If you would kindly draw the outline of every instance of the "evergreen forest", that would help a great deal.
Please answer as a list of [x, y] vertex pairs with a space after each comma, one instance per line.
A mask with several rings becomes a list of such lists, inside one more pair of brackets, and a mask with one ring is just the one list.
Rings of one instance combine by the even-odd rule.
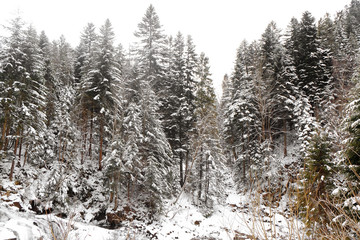
[[[230, 204], [234, 211], [250, 211], [259, 217], [272, 215], [264, 210], [258, 213], [253, 209], [272, 209], [299, 223], [299, 229], [288, 232], [287, 238], [261, 234], [255, 231], [243, 235], [233, 229], [232, 239], [360, 239], [360, 233], [360, 75], [360, 0], [353, 0], [343, 9], [316, 19], [306, 10], [300, 19], [291, 18], [286, 29], [280, 30], [275, 22], [270, 22], [256, 41], [243, 40], [234, 51], [235, 60], [232, 73], [223, 77], [221, 100], [216, 96], [210, 66], [211, 60], [203, 53], [197, 51], [196, 43], [191, 36], [179, 32], [174, 36], [166, 36], [153, 4], [147, 8], [134, 33], [136, 40], [129, 49], [115, 43], [115, 32], [109, 19], [101, 27], [89, 22], [82, 30], [79, 46], [71, 46], [63, 36], [51, 41], [43, 30], [39, 33], [19, 16], [9, 21], [0, 46], [0, 213], [11, 209], [43, 216], [52, 216], [111, 229], [120, 229], [126, 233], [137, 227], [137, 232], [119, 239], [164, 239], [146, 226], [156, 226], [184, 197], [201, 213], [204, 220], [217, 213], [219, 206], [228, 205], [229, 189], [248, 199], [241, 207]], [[50, 218], [48, 227], [51, 231], [50, 239], [82, 239], [63, 235], [60, 230], [55, 231]], [[195, 236], [191, 239], [223, 239], [214, 237]], [[201, 221], [195, 221], [194, 225], [201, 226]], [[0, 214], [0, 222], [7, 219]]]

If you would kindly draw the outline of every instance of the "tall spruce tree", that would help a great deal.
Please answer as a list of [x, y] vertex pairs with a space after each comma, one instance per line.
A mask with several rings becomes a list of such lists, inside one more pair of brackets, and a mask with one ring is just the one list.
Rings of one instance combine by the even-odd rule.
[[220, 194], [222, 187], [221, 178], [219, 174], [219, 171], [222, 167], [223, 156], [221, 151], [219, 134], [217, 117], [217, 101], [211, 78], [209, 60], [204, 53], [201, 53], [199, 59], [197, 73], [199, 80], [196, 93], [196, 111], [195, 111], [197, 118], [197, 137], [195, 141], [196, 152], [194, 168], [191, 175], [191, 182], [195, 197], [199, 205], [203, 204], [208, 207], [211, 207], [216, 199]]
[[155, 92], [158, 96], [162, 90], [164, 70], [164, 60], [165, 36], [163, 35], [163, 31], [161, 27], [159, 18], [153, 6], [151, 4], [147, 9], [145, 14], [141, 21], [138, 25], [138, 29], [135, 33], [135, 35], [139, 40], [137, 48], [137, 57], [139, 60], [138, 66], [139, 70], [139, 74], [142, 79], [148, 81], [150, 86]]
[[[46, 93], [46, 88], [44, 84], [43, 61], [39, 44], [39, 39], [35, 29], [31, 26], [25, 29], [21, 18], [17, 17], [11, 21], [9, 28], [8, 26], [9, 37], [4, 39], [1, 50], [0, 56], [2, 97], [1, 102], [2, 122], [3, 126], [2, 130], [1, 143], [2, 156], [10, 158], [12, 163], [9, 175], [10, 180], [12, 180], [15, 166], [16, 156], [19, 155], [18, 162], [20, 166], [22, 154], [24, 154], [24, 164], [29, 158], [33, 164], [44, 165], [45, 161], [44, 156], [44, 142], [42, 142], [45, 133], [46, 121], [45, 116], [43, 112]], [[13, 142], [13, 150], [9, 149], [9, 142]], [[24, 144], [26, 147], [25, 153], [21, 150]]]
[[173, 164], [171, 159], [172, 157], [171, 149], [162, 127], [161, 118], [159, 107], [164, 93], [164, 71], [165, 61], [164, 57], [165, 53], [165, 39], [162, 32], [158, 16], [155, 12], [154, 7], [150, 5], [138, 27], [138, 31], [135, 32], [135, 36], [138, 37], [140, 43], [137, 49], [137, 58], [134, 69], [133, 83], [138, 89], [138, 98], [136, 103], [139, 109], [139, 116], [141, 123], [140, 135], [138, 139], [138, 145], [141, 168], [141, 185], [145, 190], [145, 195], [151, 215], [155, 214], [161, 207], [162, 199], [165, 193], [171, 193], [171, 189], [168, 178], [171, 173]]
[[95, 27], [93, 23], [88, 23], [86, 27], [85, 27], [81, 36], [80, 43], [76, 51], [76, 55], [75, 70], [74, 74], [77, 85], [77, 98], [76, 100], [77, 110], [81, 116], [81, 119], [79, 120], [79, 124], [82, 130], [82, 142], [81, 163], [84, 163], [87, 154], [91, 161], [92, 155], [93, 129], [94, 122], [93, 105], [94, 100], [89, 89], [90, 89], [93, 76], [93, 70], [95, 67], [95, 56], [97, 49], [98, 36], [95, 31]]

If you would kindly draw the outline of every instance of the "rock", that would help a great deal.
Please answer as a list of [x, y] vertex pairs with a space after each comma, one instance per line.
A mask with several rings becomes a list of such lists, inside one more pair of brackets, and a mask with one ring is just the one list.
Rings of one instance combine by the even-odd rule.
[[12, 206], [13, 206], [18, 208], [20, 212], [21, 211], [24, 211], [20, 203], [18, 202], [13, 202], [13, 203], [9, 205]]
[[199, 220], [195, 221], [194, 223], [196, 226], [200, 226], [201, 221], [197, 221]]
[[121, 225], [122, 219], [116, 214], [118, 213], [107, 213], [106, 216], [107, 221], [110, 225], [111, 228], [115, 228]]
[[54, 216], [65, 219], [67, 218], [67, 214], [65, 213], [58, 213]]

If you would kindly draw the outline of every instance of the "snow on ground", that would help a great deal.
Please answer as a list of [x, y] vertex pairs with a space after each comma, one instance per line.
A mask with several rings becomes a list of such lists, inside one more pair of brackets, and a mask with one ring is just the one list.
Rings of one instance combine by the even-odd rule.
[[237, 193], [232, 177], [228, 174], [225, 178], [225, 192], [226, 200], [221, 204], [216, 204], [211, 214], [204, 216], [199, 209], [192, 204], [191, 196], [183, 193], [175, 204], [175, 199], [168, 200], [164, 207], [164, 213], [156, 223], [140, 228], [143, 224], [138, 222], [132, 222], [119, 229], [111, 230], [84, 223], [76, 222], [71, 219], [62, 219], [52, 214], [44, 215], [37, 215], [29, 211], [20, 212], [18, 207], [13, 204], [21, 201], [19, 186], [9, 183], [3, 183], [5, 188], [12, 190], [0, 196], [0, 239], [16, 239], [20, 240], [37, 239], [53, 239], [53, 235], [58, 239], [64, 239], [65, 235], [71, 240], [91, 240], [126, 239], [151, 239], [155, 237], [160, 240], [177, 239], [195, 239], [235, 239], [251, 239], [252, 234], [261, 239], [286, 239], [289, 234], [296, 235], [296, 227], [300, 224], [296, 221], [291, 221], [285, 218], [281, 212], [277, 213], [280, 208], [274, 209], [258, 204], [256, 200], [247, 195]]

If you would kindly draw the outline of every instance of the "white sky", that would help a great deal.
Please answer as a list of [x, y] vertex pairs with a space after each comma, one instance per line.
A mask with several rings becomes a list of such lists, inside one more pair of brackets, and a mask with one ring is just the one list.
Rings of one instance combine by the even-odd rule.
[[0, 24], [6, 24], [8, 20], [12, 19], [19, 10], [26, 23], [32, 23], [39, 33], [44, 30], [51, 40], [58, 39], [62, 33], [74, 48], [79, 42], [80, 34], [89, 21], [100, 27], [108, 17], [112, 23], [117, 38], [116, 42], [121, 43], [126, 47], [135, 40], [133, 34], [137, 29], [137, 25], [142, 19], [148, 6], [153, 4], [166, 34], [173, 35], [180, 31], [185, 35], [192, 35], [198, 53], [203, 52], [210, 58], [212, 77], [217, 93], [221, 94], [221, 84], [224, 74], [231, 74], [237, 48], [242, 40], [246, 38], [249, 42], [260, 38], [268, 23], [272, 20], [276, 22], [279, 28], [285, 30], [292, 17], [300, 19], [303, 12], [309, 10], [318, 21], [327, 11], [333, 16], [338, 11], [342, 10], [346, 4], [350, 4], [350, 0], [100, 0], [63, 0], [59, 1], [51, 0], [13, 0], [2, 2], [0, 10]]

